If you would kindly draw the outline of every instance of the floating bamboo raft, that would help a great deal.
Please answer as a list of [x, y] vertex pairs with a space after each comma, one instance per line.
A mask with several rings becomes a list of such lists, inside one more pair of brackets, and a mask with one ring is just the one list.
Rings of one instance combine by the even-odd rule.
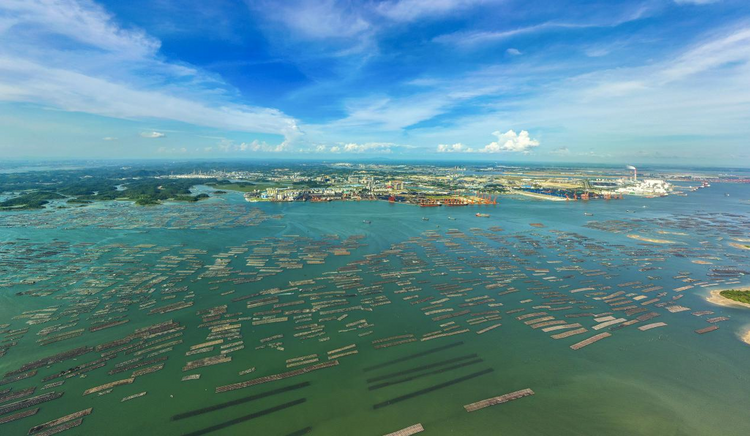
[[554, 339], [560, 339], [567, 338], [567, 337], [579, 334], [584, 333], [589, 330], [585, 328], [577, 328], [579, 329], [572, 330], [557, 334], [550, 336]]
[[283, 373], [271, 375], [228, 385], [220, 386], [215, 389], [216, 394], [235, 390], [270, 382], [305, 374], [314, 371], [338, 365], [340, 361], [336, 360], [332, 360], [326, 362]]
[[587, 339], [577, 343], [570, 346], [571, 349], [576, 350], [582, 348], [600, 340], [611, 336], [611, 333], [605, 332], [591, 337]]
[[182, 371], [188, 371], [199, 368], [224, 363], [230, 362], [233, 358], [231, 356], [221, 355], [213, 356], [189, 362], [182, 368]]
[[148, 391], [145, 391], [128, 396], [127, 396], [121, 399], [121, 402], [124, 402], [129, 401], [133, 399], [142, 397], [146, 395]]
[[135, 378], [129, 378], [123, 379], [116, 381], [112, 382], [102, 385], [88, 389], [82, 394], [85, 396], [91, 394], [96, 393], [107, 390], [114, 387], [127, 384], [132, 384], [135, 380]]
[[529, 388], [517, 391], [469, 404], [464, 406], [467, 412], [472, 412], [491, 406], [504, 403], [536, 394]]
[[383, 436], [410, 436], [424, 431], [424, 427], [420, 424], [416, 424], [405, 428], [385, 435]]
[[88, 415], [92, 412], [93, 408], [89, 408], [55, 419], [47, 422], [33, 427], [28, 431], [28, 435], [36, 434], [41, 431], [46, 430], [64, 423], [81, 418]]
[[39, 408], [33, 408], [35, 409], [30, 409], [10, 415], [5, 416], [0, 418], [0, 424], [4, 424], [10, 422], [17, 421], [15, 420], [26, 418], [26, 417], [35, 415], [39, 410]]
[[638, 327], [638, 329], [642, 331], [646, 331], [654, 328], [666, 326], [667, 324], [663, 322], [657, 322], [645, 325]]
[[0, 415], [34, 406], [45, 402], [54, 400], [62, 396], [64, 394], [61, 392], [51, 392], [49, 393], [40, 395], [4, 405], [0, 407]]
[[79, 426], [83, 423], [83, 418], [80, 418], [70, 421], [58, 426], [36, 433], [37, 436], [49, 436], [57, 434]]

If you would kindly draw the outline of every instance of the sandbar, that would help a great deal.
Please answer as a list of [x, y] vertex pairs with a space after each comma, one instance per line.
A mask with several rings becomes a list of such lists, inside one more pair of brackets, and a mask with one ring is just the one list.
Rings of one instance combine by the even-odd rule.
[[[706, 298], [707, 301], [713, 304], [719, 305], [727, 307], [739, 307], [750, 308], [750, 304], [740, 302], [721, 296], [720, 293], [726, 289], [721, 290], [714, 290], [710, 291], [710, 296]], [[743, 288], [739, 289], [733, 289], [731, 290], [746, 291], [750, 291], [750, 288]], [[746, 339], [749, 335], [745, 335]]]

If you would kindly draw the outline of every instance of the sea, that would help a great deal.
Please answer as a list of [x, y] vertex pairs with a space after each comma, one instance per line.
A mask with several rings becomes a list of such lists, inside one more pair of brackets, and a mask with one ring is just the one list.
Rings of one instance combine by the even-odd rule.
[[[0, 434], [158, 435], [385, 435], [420, 424], [426, 435], [749, 435], [750, 346], [740, 339], [750, 327], [750, 308], [717, 306], [706, 300], [711, 290], [750, 286], [750, 185], [718, 183], [682, 196], [558, 202], [502, 195], [497, 205], [429, 208], [378, 201], [311, 203], [246, 202], [240, 192], [217, 194], [203, 185], [195, 189], [212, 197], [194, 204], [170, 203], [146, 208], [123, 202], [0, 214], [0, 423]], [[470, 412], [463, 406], [526, 389], [534, 393]]]

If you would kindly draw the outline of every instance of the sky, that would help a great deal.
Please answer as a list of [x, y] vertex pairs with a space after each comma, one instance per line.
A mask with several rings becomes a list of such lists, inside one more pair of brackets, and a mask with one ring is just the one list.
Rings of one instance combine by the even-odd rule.
[[750, 166], [750, 0], [387, 0], [381, 1], [289, 0], [1, 0], [0, 5], [0, 158], [155, 158], [178, 159], [267, 158], [352, 159], [367, 158], [545, 162], [638, 163]]

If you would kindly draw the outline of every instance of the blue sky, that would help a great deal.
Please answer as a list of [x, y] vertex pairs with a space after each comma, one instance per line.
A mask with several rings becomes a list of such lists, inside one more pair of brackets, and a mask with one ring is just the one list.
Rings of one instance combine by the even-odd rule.
[[750, 2], [743, 0], [518, 1], [514, 0], [394, 0], [382, 1], [158, 0], [100, 1], [78, 0], [2, 0], [0, 8], [0, 150], [5, 158], [231, 158], [298, 157], [341, 159], [367, 157], [582, 162], [750, 165]]

